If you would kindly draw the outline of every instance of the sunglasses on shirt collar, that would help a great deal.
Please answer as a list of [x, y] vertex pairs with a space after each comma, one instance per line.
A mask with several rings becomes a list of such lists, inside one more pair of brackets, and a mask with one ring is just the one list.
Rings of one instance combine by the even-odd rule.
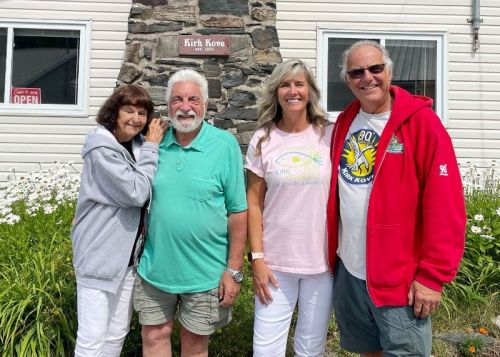
[[385, 64], [383, 63], [381, 64], [377, 64], [362, 68], [352, 69], [354, 70], [347, 71], [347, 73], [351, 79], [357, 79], [361, 78], [364, 74], [365, 70], [367, 70], [372, 74], [379, 74], [383, 72], [385, 68]]

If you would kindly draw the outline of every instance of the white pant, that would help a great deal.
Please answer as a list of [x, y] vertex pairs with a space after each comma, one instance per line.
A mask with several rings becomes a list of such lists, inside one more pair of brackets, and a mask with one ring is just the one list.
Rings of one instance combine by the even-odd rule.
[[86, 356], [99, 357], [97, 356], [109, 357], [120, 356], [121, 350], [126, 336], [129, 330], [132, 313], [132, 292], [135, 276], [135, 268], [129, 267], [123, 281], [116, 294], [96, 289], [93, 289], [77, 285], [77, 299], [78, 329], [75, 350], [75, 357], [82, 357]]
[[323, 356], [328, 326], [332, 314], [333, 304], [333, 279], [330, 272], [310, 275], [278, 272], [273, 271], [279, 285], [278, 290], [269, 284], [273, 300], [269, 305], [262, 305], [256, 297], [255, 301], [255, 311], [253, 345], [254, 357], [276, 357], [285, 356], [289, 328], [295, 307], [298, 300], [298, 316], [294, 339], [295, 356], [308, 357]]

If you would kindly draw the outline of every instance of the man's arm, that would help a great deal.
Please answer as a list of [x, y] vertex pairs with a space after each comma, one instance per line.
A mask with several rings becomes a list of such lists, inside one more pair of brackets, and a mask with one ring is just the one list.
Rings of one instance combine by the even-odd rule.
[[[229, 257], [227, 267], [237, 270], [242, 269], [244, 250], [247, 237], [247, 212], [246, 210], [242, 212], [230, 213], [228, 217], [228, 224], [230, 244]], [[226, 306], [232, 305], [239, 293], [240, 288], [240, 284], [235, 282], [232, 276], [225, 271], [222, 275], [219, 285], [219, 299], [221, 299], [221, 305]]]
[[466, 220], [463, 190], [459, 171], [451, 140], [438, 118], [429, 110], [426, 117], [414, 124], [418, 129], [416, 139], [417, 144], [415, 154], [417, 170], [422, 189], [422, 240], [421, 244], [423, 248], [415, 277], [408, 294], [409, 304], [413, 305], [415, 317], [425, 317], [432, 313], [439, 305], [443, 285], [453, 279], [457, 271], [464, 249], [465, 227]]

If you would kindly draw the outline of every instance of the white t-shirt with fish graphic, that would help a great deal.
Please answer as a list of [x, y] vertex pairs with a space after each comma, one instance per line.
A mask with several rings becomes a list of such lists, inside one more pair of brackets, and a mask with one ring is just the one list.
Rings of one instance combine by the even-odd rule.
[[366, 280], [366, 227], [368, 203], [374, 177], [374, 163], [380, 136], [390, 116], [390, 112], [378, 114], [370, 114], [360, 110], [350, 127], [344, 143], [339, 166], [338, 183], [340, 203], [339, 234], [339, 241], [338, 254], [349, 273], [359, 279]]
[[262, 142], [261, 155], [256, 155], [256, 146], [259, 138], [265, 134], [263, 129], [257, 130], [250, 141], [245, 163], [246, 168], [265, 180], [267, 188], [264, 204], [263, 221], [263, 242], [265, 261], [272, 270], [302, 274], [317, 274], [328, 270], [326, 255], [326, 204], [328, 198], [331, 174], [330, 147], [333, 125], [326, 126], [323, 137], [311, 124], [307, 129], [299, 133], [287, 133], [275, 127], [271, 129], [270, 140]]

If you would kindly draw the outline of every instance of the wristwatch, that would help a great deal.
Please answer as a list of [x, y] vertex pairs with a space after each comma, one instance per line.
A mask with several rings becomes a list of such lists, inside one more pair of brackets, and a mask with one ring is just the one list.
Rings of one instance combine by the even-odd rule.
[[241, 283], [243, 279], [244, 276], [242, 272], [237, 270], [232, 269], [228, 267], [227, 267], [225, 271], [229, 273], [232, 277], [236, 283]]
[[248, 252], [247, 259], [248, 257], [249, 262], [251, 262], [258, 259], [263, 259], [264, 257], [264, 253], [260, 252]]

